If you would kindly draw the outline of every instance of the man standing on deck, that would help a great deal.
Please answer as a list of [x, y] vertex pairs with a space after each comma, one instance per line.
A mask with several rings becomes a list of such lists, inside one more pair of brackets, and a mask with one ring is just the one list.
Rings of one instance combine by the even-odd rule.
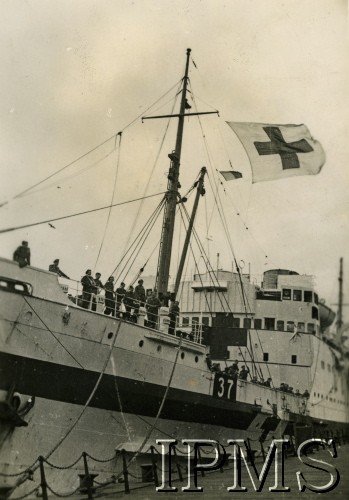
[[146, 295], [144, 286], [143, 285], [143, 281], [141, 278], [138, 282], [138, 284], [135, 288], [134, 293], [134, 301], [135, 305], [134, 314], [138, 315], [139, 309], [140, 307], [144, 307], [146, 299]]
[[98, 272], [95, 274], [94, 283], [94, 284], [92, 292], [93, 293], [92, 300], [92, 310], [95, 311], [96, 311], [97, 307], [97, 302], [96, 297], [102, 288], [103, 289], [104, 289], [104, 285], [102, 283], [100, 279], [101, 275], [102, 274]]
[[93, 278], [91, 274], [91, 269], [87, 269], [85, 274], [81, 280], [81, 284], [83, 285], [82, 302], [82, 307], [89, 310], [90, 306], [91, 296], [93, 292], [95, 285]]
[[124, 282], [121, 282], [120, 287], [116, 289], [116, 316], [120, 316], [120, 308], [126, 293], [125, 284]]
[[175, 333], [175, 329], [177, 321], [177, 319], [179, 316], [180, 311], [179, 307], [179, 303], [178, 301], [174, 301], [171, 305], [169, 311], [169, 315], [170, 321], [168, 333], [174, 335]]
[[19, 267], [22, 268], [28, 265], [30, 265], [30, 249], [28, 246], [28, 242], [26, 241], [22, 241], [22, 245], [18, 247], [15, 251], [13, 255], [13, 260], [19, 263]]
[[59, 277], [70, 279], [63, 271], [61, 271], [58, 265], [59, 263], [59, 259], [55, 259], [52, 264], [49, 265], [49, 271], [52, 272], [56, 273]]
[[125, 308], [125, 319], [129, 321], [131, 317], [131, 311], [134, 307], [134, 290], [132, 285], [130, 285], [128, 290], [125, 295], [123, 300]]
[[148, 321], [148, 326], [151, 328], [155, 328], [157, 323], [159, 307], [161, 306], [161, 303], [157, 296], [156, 292], [153, 292], [148, 299], [146, 305]]
[[110, 312], [112, 316], [115, 316], [115, 304], [114, 283], [114, 277], [110, 276], [104, 286], [105, 292], [105, 307], [104, 314], [109, 316]]

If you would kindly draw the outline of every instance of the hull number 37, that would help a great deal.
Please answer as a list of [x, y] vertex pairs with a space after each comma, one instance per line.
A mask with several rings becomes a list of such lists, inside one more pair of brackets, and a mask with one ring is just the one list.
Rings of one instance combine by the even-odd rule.
[[217, 398], [226, 400], [235, 401], [236, 399], [236, 378], [233, 378], [221, 373], [216, 373], [215, 376], [213, 390], [213, 396]]

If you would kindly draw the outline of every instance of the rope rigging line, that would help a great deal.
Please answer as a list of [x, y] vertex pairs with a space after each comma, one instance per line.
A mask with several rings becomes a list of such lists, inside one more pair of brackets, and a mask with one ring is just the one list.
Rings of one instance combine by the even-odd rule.
[[[200, 245], [201, 247], [201, 251], [205, 252], [202, 244], [200, 241], [196, 232], [194, 232], [194, 236], [196, 240], [196, 242], [200, 251]], [[232, 311], [228, 302], [228, 301], [224, 294], [223, 296], [225, 299], [226, 304], [228, 308], [228, 311], [232, 313], [232, 314], [234, 318], [234, 315]], [[212, 312], [209, 305], [208, 300], [207, 294], [205, 291], [204, 294], [211, 316], [212, 316]], [[209, 270], [209, 266], [206, 264], [210, 264], [209, 258], [205, 261], [206, 268], [211, 277], [211, 271]], [[244, 362], [247, 363], [243, 354], [242, 350], [240, 346], [238, 346], [239, 350]], [[194, 253], [191, 244], [190, 245], [190, 246], [196, 267], [197, 267], [197, 265]], [[250, 351], [246, 345], [246, 348], [251, 358], [251, 361], [253, 365], [253, 357]], [[218, 293], [217, 296], [221, 304], [222, 309], [224, 310], [224, 307], [221, 299]], [[200, 273], [198, 272], [201, 284], [203, 284]], [[212, 272], [215, 278], [215, 273], [212, 269]], [[217, 282], [219, 286], [219, 282], [217, 278]]]
[[83, 369], [84, 369], [84, 367], [74, 356], [62, 343], [50, 329], [39, 315], [32, 306], [26, 298], [24, 294], [22, 297], [27, 304], [34, 313], [39, 320], [40, 320], [47, 330], [55, 339], [61, 346], [77, 364]]
[[69, 163], [40, 181], [27, 188], [13, 197], [13, 199], [16, 199], [22, 197], [30, 191], [31, 191], [36, 187], [40, 185], [51, 178], [55, 176], [59, 173], [76, 163], [102, 146], [117, 136], [117, 134], [113, 134], [113, 135], [96, 146]]
[[[177, 351], [173, 365], [167, 385], [158, 411], [153, 423], [146, 435], [143, 441], [138, 449], [135, 453], [133, 457], [129, 460], [127, 464], [127, 469], [130, 464], [134, 462], [146, 444], [152, 433], [157, 424], [158, 420], [159, 419], [171, 385], [178, 359], [183, 339], [181, 337], [177, 347], [175, 348]], [[116, 477], [119, 478], [122, 473], [121, 473]]]
[[[46, 181], [73, 165], [85, 157], [98, 149], [107, 143], [111, 140], [116, 138], [118, 134], [123, 132], [141, 118], [143, 114], [150, 110], [154, 106], [162, 99], [174, 89], [178, 84], [178, 80], [174, 85], [159, 98], [155, 101], [144, 111], [138, 115], [118, 132], [114, 134], [80, 156], [43, 179], [35, 183], [19, 193], [12, 197], [11, 199], [16, 199], [21, 197], [33, 190], [36, 187], [42, 184]], [[0, 204], [0, 208], [5, 205], [9, 203], [9, 200]]]
[[108, 226], [110, 218], [112, 207], [113, 202], [115, 197], [116, 185], [118, 174], [120, 161], [121, 147], [122, 133], [118, 133], [119, 138], [119, 142], [118, 155], [116, 165], [115, 173], [114, 182], [110, 205], [104, 230], [102, 239], [97, 256], [95, 263], [94, 270], [97, 266], [97, 265], [104, 243]]
[[[27, 194], [36, 194], [46, 190], [50, 188], [51, 187], [55, 186], [59, 183], [60, 185], [65, 183], [68, 180], [78, 176], [86, 172], [94, 167], [98, 165], [108, 158], [114, 153], [115, 149], [114, 147], [110, 152], [106, 153], [104, 156], [83, 168], [77, 172], [72, 173], [63, 177], [58, 180], [54, 181], [51, 183], [34, 190], [34, 189], [29, 193]], [[114, 136], [117, 138], [118, 135]]]
[[[109, 351], [101, 371], [93, 388], [87, 400], [79, 414], [75, 420], [69, 428], [65, 433], [53, 447], [50, 451], [45, 454], [43, 458], [46, 460], [58, 449], [71, 433], [74, 429], [82, 417], [94, 396], [99, 386], [107, 367], [110, 360], [121, 325], [121, 321], [120, 320], [113, 339], [109, 347]], [[25, 472], [21, 478], [17, 480], [12, 489], [13, 491], [24, 482], [30, 478], [29, 472]], [[30, 470], [31, 474], [40, 467], [38, 463]]]
[[[251, 315], [251, 309], [248, 300], [245, 288], [243, 284], [239, 266], [238, 267], [237, 261], [230, 236], [226, 219], [224, 213], [222, 202], [220, 198], [218, 189], [217, 188], [215, 197], [215, 201], [217, 205], [218, 212], [220, 216], [224, 231], [233, 256], [234, 260], [238, 273], [240, 284], [240, 296], [243, 302], [245, 311], [246, 317], [248, 317], [248, 308]], [[254, 360], [254, 353], [252, 343], [250, 337], [250, 346], [251, 352], [249, 352], [251, 358], [252, 366], [256, 373], [260, 372], [260, 377], [264, 378], [261, 367], [258, 367]], [[256, 329], [256, 334], [259, 342], [261, 346], [261, 344], [258, 332]], [[213, 190], [211, 180], [208, 175], [212, 191]], [[270, 377], [270, 370], [267, 364], [267, 369]]]
[[[231, 199], [228, 195], [220, 178], [218, 172], [219, 172], [217, 168], [213, 168], [212, 163], [211, 156], [206, 138], [206, 134], [204, 132], [203, 125], [199, 115], [198, 120], [200, 127], [208, 159], [208, 161], [212, 171], [217, 173], [216, 191], [215, 202], [218, 195], [219, 198], [219, 184], [223, 187], [224, 192], [228, 197], [233, 206], [235, 211], [238, 213], [234, 204]], [[251, 237], [262, 251], [263, 255], [268, 258], [267, 254], [263, 248], [259, 243], [247, 226], [242, 218], [241, 221], [245, 229], [248, 230]], [[211, 224], [214, 212], [213, 208], [210, 218], [210, 221], [207, 227], [208, 232]], [[193, 100], [196, 112], [197, 111], [197, 107], [194, 94], [193, 95]], [[225, 141], [224, 143], [222, 136], [221, 138], [226, 151]], [[228, 154], [227, 154], [230, 165], [231, 165], [230, 159]], [[219, 127], [218, 128], [221, 136], [221, 134]]]
[[[245, 222], [240, 215], [238, 210], [236, 209], [235, 205], [229, 195], [228, 195], [220, 178], [218, 169], [214, 168], [215, 172], [217, 173], [217, 177], [216, 192], [218, 195], [218, 190], [219, 184], [222, 185], [224, 192], [228, 197], [233, 206], [236, 213], [239, 217], [244, 227], [249, 233], [249, 234], [256, 244], [260, 249], [265, 257], [265, 258], [269, 259], [267, 253], [249, 229]], [[202, 134], [210, 167], [213, 171], [212, 161], [211, 160], [211, 156], [206, 138], [206, 134], [204, 132], [202, 122], [199, 115], [198, 120]], [[226, 146], [224, 141], [219, 126], [218, 128], [219, 132], [231, 167], [232, 165], [227, 152]], [[209, 224], [207, 230], [208, 231], [211, 224], [214, 212], [213, 208], [211, 215]], [[192, 94], [195, 109], [197, 112], [197, 107], [194, 94]], [[251, 194], [251, 187], [250, 192], [251, 196]]]
[[[206, 254], [203, 246], [194, 228], [193, 233], [198, 245], [199, 250], [205, 255], [206, 259], [206, 266], [212, 280], [212, 273], [215, 280], [216, 279], [219, 287], [219, 282], [218, 277], [216, 277], [216, 274], [212, 268], [212, 272], [208, 269], [207, 262], [210, 262]], [[254, 360], [254, 356], [252, 347], [251, 343], [251, 352], [246, 345], [246, 348], [251, 358], [251, 362], [254, 369], [258, 374], [258, 368]], [[227, 297], [223, 295], [229, 312], [230, 312], [234, 315], [232, 311], [228, 302]], [[232, 252], [234, 253], [232, 248], [232, 244], [226, 227], [225, 228], [226, 234], [231, 247]], [[216, 294], [221, 304], [222, 309], [224, 310], [224, 307], [221, 298], [219, 294]], [[221, 214], [221, 218], [224, 228], [224, 222], [226, 226], [226, 223], [225, 219]], [[240, 353], [243, 359], [246, 364], [241, 348], [239, 346]], [[186, 212], [186, 216], [189, 217], [189, 216], [184, 206], [184, 211]], [[212, 184], [208, 175], [211, 187], [212, 189]], [[263, 377], [261, 369], [260, 370], [261, 377]], [[217, 207], [219, 211], [218, 202]]]
[[[121, 275], [125, 269], [130, 259], [138, 245], [144, 240], [145, 236], [144, 236], [152, 225], [153, 221], [157, 218], [160, 212], [165, 201], [164, 196], [151, 215], [146, 223], [139, 232], [134, 240], [126, 251], [123, 256], [114, 269], [111, 275], [115, 274], [128, 254], [132, 250], [130, 256], [119, 273], [116, 279], [119, 280]], [[131, 249], [135, 246], [135, 249]]]
[[[56, 221], [66, 219], [99, 211], [109, 209], [110, 205], [106, 206], [81, 212], [60, 217], [49, 219], [42, 221], [23, 225], [4, 229], [0, 229], [0, 234], [35, 226], [45, 224]], [[150, 195], [123, 202], [112, 204], [112, 207], [120, 206], [128, 204], [142, 200], [165, 194], [165, 192], [161, 192]]]
[[[193, 259], [194, 259], [195, 267], [198, 273], [201, 284], [203, 284], [200, 273], [199, 272], [198, 266], [193, 249], [191, 241], [190, 240], [189, 244]], [[186, 213], [184, 209], [183, 202], [182, 205], [182, 209], [180, 212], [184, 228], [185, 228], [186, 231], [187, 229], [185, 226], [184, 216], [182, 212], [184, 212], [187, 218], [189, 214]], [[212, 314], [213, 314], [208, 301], [207, 293], [205, 290], [204, 295], [209, 312], [212, 318]], [[182, 288], [180, 296], [183, 293], [184, 281], [182, 281]], [[188, 260], [190, 259], [187, 259], [187, 266], [188, 264]], [[188, 217], [187, 220], [189, 222]]]
[[[154, 163], [143, 192], [143, 197], [147, 193], [150, 183], [152, 177], [158, 162], [168, 131], [171, 119], [169, 118], [167, 122], [161, 142], [159, 146], [157, 154], [155, 158]], [[125, 244], [124, 249], [124, 253], [131, 239], [135, 226], [144, 205], [141, 203], [135, 215], [133, 224], [129, 233], [129, 237]], [[173, 112], [177, 101], [177, 97], [175, 97], [171, 111], [171, 115]], [[175, 84], [181, 86], [181, 80], [179, 83]]]

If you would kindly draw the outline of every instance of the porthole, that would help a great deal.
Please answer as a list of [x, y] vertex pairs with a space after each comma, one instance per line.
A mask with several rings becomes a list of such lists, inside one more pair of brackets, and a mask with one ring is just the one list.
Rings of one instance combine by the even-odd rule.
[[158, 345], [157, 347], [157, 351], [160, 352], [162, 348], [161, 345]]
[[108, 336], [108, 339], [111, 339], [113, 336], [113, 332], [109, 332], [107, 336]]
[[195, 359], [196, 364], [199, 360], [198, 356], [196, 354]]
[[143, 347], [144, 343], [143, 339], [142, 341], [141, 339], [139, 342], [139, 347]]
[[183, 351], [181, 354], [181, 359], [184, 359], [185, 355], [185, 354]]

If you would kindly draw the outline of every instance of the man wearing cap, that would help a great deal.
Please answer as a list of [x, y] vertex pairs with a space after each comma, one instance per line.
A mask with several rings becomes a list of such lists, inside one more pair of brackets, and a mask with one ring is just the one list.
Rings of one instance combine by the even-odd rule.
[[147, 300], [146, 306], [148, 322], [148, 326], [151, 328], [155, 328], [157, 324], [159, 307], [161, 306], [161, 303], [157, 296], [156, 292], [153, 292]]
[[120, 287], [119, 286], [116, 290], [116, 315], [119, 316], [120, 316], [120, 311], [121, 305], [126, 294], [125, 283], [123, 282], [121, 282]]
[[178, 301], [174, 301], [171, 305], [169, 311], [170, 324], [169, 325], [168, 333], [174, 335], [177, 322], [177, 318], [179, 317], [180, 312], [179, 303]]
[[66, 274], [61, 271], [58, 265], [59, 263], [59, 259], [55, 259], [52, 264], [49, 265], [49, 271], [52, 272], [56, 273], [59, 277], [70, 279]]
[[110, 276], [104, 286], [105, 292], [105, 307], [104, 314], [107, 315], [112, 314], [110, 315], [115, 316], [115, 304], [114, 283], [114, 277]]
[[138, 314], [139, 310], [140, 307], [144, 307], [146, 299], [146, 295], [144, 286], [143, 285], [143, 281], [141, 278], [138, 282], [138, 284], [135, 288], [134, 293], [134, 303], [135, 307], [134, 310], [134, 314]]
[[91, 274], [91, 269], [87, 269], [85, 275], [82, 277], [81, 282], [82, 286], [83, 284], [82, 303], [82, 307], [89, 310], [91, 298], [91, 293], [92, 295], [95, 285], [94, 280]]
[[19, 267], [22, 268], [28, 265], [30, 265], [30, 249], [28, 246], [28, 242], [26, 241], [22, 241], [22, 245], [18, 247], [15, 251], [13, 255], [13, 260], [19, 263]]
[[99, 293], [101, 289], [104, 289], [104, 285], [102, 283], [100, 279], [101, 277], [101, 273], [98, 272], [95, 274], [95, 278], [93, 279], [94, 283], [92, 290], [92, 295], [93, 293], [92, 300], [92, 310], [95, 311], [96, 311], [97, 307], [97, 301], [96, 297], [98, 293]]

